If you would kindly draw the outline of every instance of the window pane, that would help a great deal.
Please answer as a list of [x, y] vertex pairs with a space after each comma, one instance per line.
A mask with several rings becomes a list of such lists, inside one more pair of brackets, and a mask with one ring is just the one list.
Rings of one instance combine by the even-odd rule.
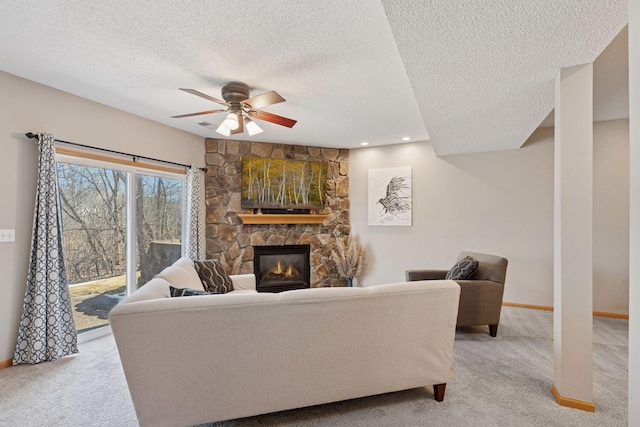
[[109, 312], [126, 293], [125, 262], [126, 220], [125, 210], [126, 197], [126, 174], [120, 171], [62, 163], [57, 163], [62, 212], [64, 248], [72, 303], [77, 331], [81, 332], [107, 324]]
[[140, 274], [138, 281], [138, 286], [142, 286], [156, 274], [177, 260], [181, 255], [182, 219], [182, 181], [163, 177], [136, 175], [136, 231], [138, 255], [138, 270]]

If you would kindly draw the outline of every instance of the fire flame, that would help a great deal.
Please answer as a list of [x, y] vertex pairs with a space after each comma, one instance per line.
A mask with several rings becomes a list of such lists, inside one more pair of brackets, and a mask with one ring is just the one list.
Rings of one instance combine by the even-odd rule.
[[283, 267], [279, 259], [277, 263], [275, 270], [273, 272], [278, 275], [284, 275], [284, 277], [288, 277], [289, 278], [295, 276], [294, 270], [292, 265], [289, 265], [286, 269], [286, 271]]

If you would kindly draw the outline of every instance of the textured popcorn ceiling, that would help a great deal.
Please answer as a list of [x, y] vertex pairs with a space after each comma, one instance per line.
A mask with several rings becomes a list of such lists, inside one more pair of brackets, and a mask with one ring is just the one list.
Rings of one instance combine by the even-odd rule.
[[[352, 148], [367, 140], [372, 146], [399, 143], [405, 135], [416, 141], [431, 140], [438, 155], [518, 148], [554, 107], [553, 80], [559, 68], [594, 61], [626, 24], [626, 1], [530, 0], [525, 1], [401, 0], [298, 1], [112, 0], [90, 2], [78, 0], [0, 1], [0, 70], [206, 137], [218, 137], [214, 130], [198, 125], [202, 121], [219, 124], [224, 114], [171, 120], [168, 116], [217, 108], [215, 104], [176, 89], [180, 87], [192, 88], [219, 98], [221, 86], [236, 79], [248, 83], [253, 95], [275, 89], [288, 101], [264, 109], [299, 121], [292, 130], [260, 121], [265, 132], [254, 137], [242, 134], [243, 139], [321, 146]], [[620, 118], [620, 98], [607, 107], [607, 118]], [[611, 63], [607, 72], [616, 73], [621, 66]], [[46, 129], [15, 129], [19, 131], [38, 131]]]

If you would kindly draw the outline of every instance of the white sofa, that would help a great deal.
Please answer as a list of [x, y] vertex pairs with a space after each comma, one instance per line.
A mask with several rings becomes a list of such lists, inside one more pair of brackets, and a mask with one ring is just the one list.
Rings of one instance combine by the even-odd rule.
[[255, 278], [251, 275], [232, 276], [236, 291], [228, 294], [169, 298], [169, 286], [203, 288], [191, 261], [183, 257], [111, 310], [110, 321], [139, 423], [144, 426], [184, 426], [244, 417], [413, 388], [434, 385], [435, 398], [440, 401], [444, 395], [444, 386], [452, 374], [452, 357], [460, 288], [453, 280], [420, 281], [382, 285], [364, 288], [317, 288], [289, 291], [276, 294], [255, 292]]

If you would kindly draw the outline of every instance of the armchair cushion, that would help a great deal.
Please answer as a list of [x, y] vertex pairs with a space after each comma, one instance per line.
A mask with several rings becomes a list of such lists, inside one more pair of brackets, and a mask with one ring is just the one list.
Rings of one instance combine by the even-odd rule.
[[449, 270], [445, 276], [445, 280], [465, 280], [470, 278], [476, 270], [478, 266], [478, 261], [474, 260], [471, 256], [467, 256], [460, 260]]

